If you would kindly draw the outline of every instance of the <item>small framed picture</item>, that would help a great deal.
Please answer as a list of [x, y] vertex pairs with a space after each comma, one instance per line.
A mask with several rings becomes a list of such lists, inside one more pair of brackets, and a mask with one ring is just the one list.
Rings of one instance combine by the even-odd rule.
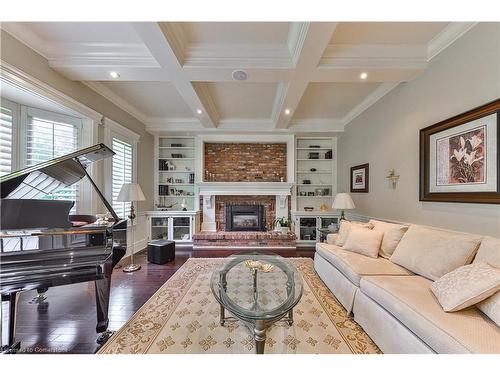
[[500, 98], [492, 102], [420, 130], [420, 201], [426, 201], [500, 204]]
[[367, 193], [369, 192], [369, 164], [368, 163], [352, 167], [351, 168], [350, 173], [351, 175], [350, 192]]

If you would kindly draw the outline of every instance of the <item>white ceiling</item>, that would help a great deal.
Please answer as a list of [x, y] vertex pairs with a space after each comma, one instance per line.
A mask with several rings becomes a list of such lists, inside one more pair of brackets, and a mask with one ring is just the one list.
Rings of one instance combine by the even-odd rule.
[[321, 118], [341, 118], [345, 116], [369, 95], [375, 91], [380, 85], [379, 83], [367, 82], [348, 83], [344, 82], [325, 83], [321, 82], [311, 82], [308, 86], [294, 114], [294, 118], [300, 119]]
[[289, 31], [290, 23], [284, 22], [210, 22], [185, 22], [179, 23], [189, 44], [200, 44], [204, 43], [215, 44], [285, 44], [287, 40]]
[[249, 119], [253, 118], [262, 119], [271, 117], [273, 106], [278, 84], [274, 83], [232, 82], [211, 82], [209, 83], [199, 83], [206, 86], [210, 95], [214, 102], [218, 112], [219, 117], [223, 120], [237, 119]]
[[142, 81], [104, 81], [100, 83], [113, 93], [123, 99], [127, 102], [133, 104], [143, 116], [156, 117], [186, 118], [192, 116], [191, 110], [186, 104], [173, 85], [169, 82]]
[[[430, 60], [471, 28], [475, 23], [359, 22], [336, 23], [298, 22], [235, 22], [228, 23], [198, 22], [83, 23], [3, 23], [2, 28], [47, 58], [51, 67], [70, 79], [82, 81], [145, 123], [150, 132], [177, 131], [245, 131], [249, 129], [261, 131], [320, 132], [339, 132], [353, 119], [399, 84], [414, 79], [428, 68]], [[244, 69], [249, 77], [243, 82], [233, 81], [231, 73], [237, 69]], [[112, 80], [109, 71], [117, 71], [121, 77]], [[366, 80], [359, 79], [362, 72], [369, 74]]]
[[427, 44], [440, 32], [447, 26], [447, 23], [441, 22], [346, 22], [339, 24], [332, 36], [330, 43], [335, 44]]

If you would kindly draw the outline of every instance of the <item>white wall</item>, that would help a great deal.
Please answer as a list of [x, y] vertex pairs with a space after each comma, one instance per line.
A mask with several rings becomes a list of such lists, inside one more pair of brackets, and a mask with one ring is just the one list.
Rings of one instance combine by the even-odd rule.
[[[419, 202], [419, 130], [440, 121], [491, 101], [500, 97], [500, 23], [483, 23], [475, 27], [431, 61], [429, 68], [423, 75], [408, 83], [401, 84], [364, 113], [347, 125], [345, 133], [339, 138], [339, 191], [349, 191], [350, 167], [365, 163], [370, 163], [370, 192], [352, 194], [357, 207], [354, 213], [385, 219], [430, 225], [457, 230], [500, 237], [500, 205]], [[385, 177], [393, 167], [400, 176], [396, 191], [392, 189]]]

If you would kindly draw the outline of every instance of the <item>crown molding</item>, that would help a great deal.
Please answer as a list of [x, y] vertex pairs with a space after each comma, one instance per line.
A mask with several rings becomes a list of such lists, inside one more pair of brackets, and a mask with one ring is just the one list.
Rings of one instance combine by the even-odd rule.
[[0, 28], [10, 34], [15, 38], [40, 55], [47, 59], [48, 59], [48, 43], [42, 39], [35, 33], [25, 24], [18, 22], [2, 22]]
[[428, 43], [427, 50], [427, 60], [429, 61], [436, 57], [440, 53], [452, 44], [472, 28], [477, 25], [477, 22], [451, 22], [436, 36]]
[[148, 118], [146, 115], [134, 106], [101, 83], [96, 81], [82, 81], [82, 83], [89, 87], [89, 88], [105, 98], [140, 121], [145, 124]]
[[389, 82], [381, 84], [360, 103], [351, 110], [347, 115], [342, 118], [342, 123], [346, 126], [358, 116], [365, 111], [397, 86], [399, 85], [399, 82]]
[[400, 44], [396, 45], [388, 44], [329, 44], [319, 62], [319, 68], [404, 68], [421, 69], [427, 67], [427, 45], [423, 44]]
[[289, 128], [275, 129], [272, 119], [224, 119], [220, 121], [217, 128], [204, 128], [197, 118], [150, 118], [146, 123], [146, 130], [152, 134], [167, 133], [208, 133], [221, 132], [240, 133], [245, 134], [254, 132], [258, 132], [268, 134], [289, 134], [307, 132], [329, 133], [336, 132], [344, 132], [344, 126], [341, 119], [307, 119], [294, 121]]
[[70, 67], [75, 66], [96, 67], [105, 66], [139, 68], [159, 68], [160, 66], [150, 53], [144, 44], [138, 43], [51, 43], [47, 45], [48, 60], [51, 67]]
[[344, 123], [342, 119], [308, 118], [310, 119], [296, 119], [291, 121], [288, 130], [295, 132], [344, 132]]
[[83, 104], [78, 101], [43, 82], [37, 79], [8, 63], [0, 59], [0, 77], [15, 86], [28, 91], [44, 100], [48, 100], [58, 106], [63, 106], [79, 113], [97, 122], [101, 121], [102, 114]]
[[219, 124], [218, 129], [225, 130], [237, 130], [244, 129], [246, 130], [251, 129], [255, 131], [267, 131], [273, 127], [273, 123], [272, 119], [264, 118], [259, 118], [255, 119], [251, 118], [227, 118], [220, 121]]
[[293, 22], [290, 27], [290, 30], [288, 36], [287, 43], [291, 60], [294, 68], [296, 67], [306, 38], [310, 23], [308, 22]]

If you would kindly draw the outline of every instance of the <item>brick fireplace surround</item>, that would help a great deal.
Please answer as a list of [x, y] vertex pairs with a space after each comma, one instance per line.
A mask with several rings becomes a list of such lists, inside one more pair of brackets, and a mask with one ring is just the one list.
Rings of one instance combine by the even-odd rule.
[[225, 210], [226, 204], [249, 205], [264, 205], [266, 225], [267, 230], [273, 230], [273, 223], [275, 219], [275, 202], [276, 200], [274, 196], [229, 196], [216, 196], [215, 199], [216, 221], [217, 225], [217, 231], [225, 231], [225, 222], [226, 224]]

